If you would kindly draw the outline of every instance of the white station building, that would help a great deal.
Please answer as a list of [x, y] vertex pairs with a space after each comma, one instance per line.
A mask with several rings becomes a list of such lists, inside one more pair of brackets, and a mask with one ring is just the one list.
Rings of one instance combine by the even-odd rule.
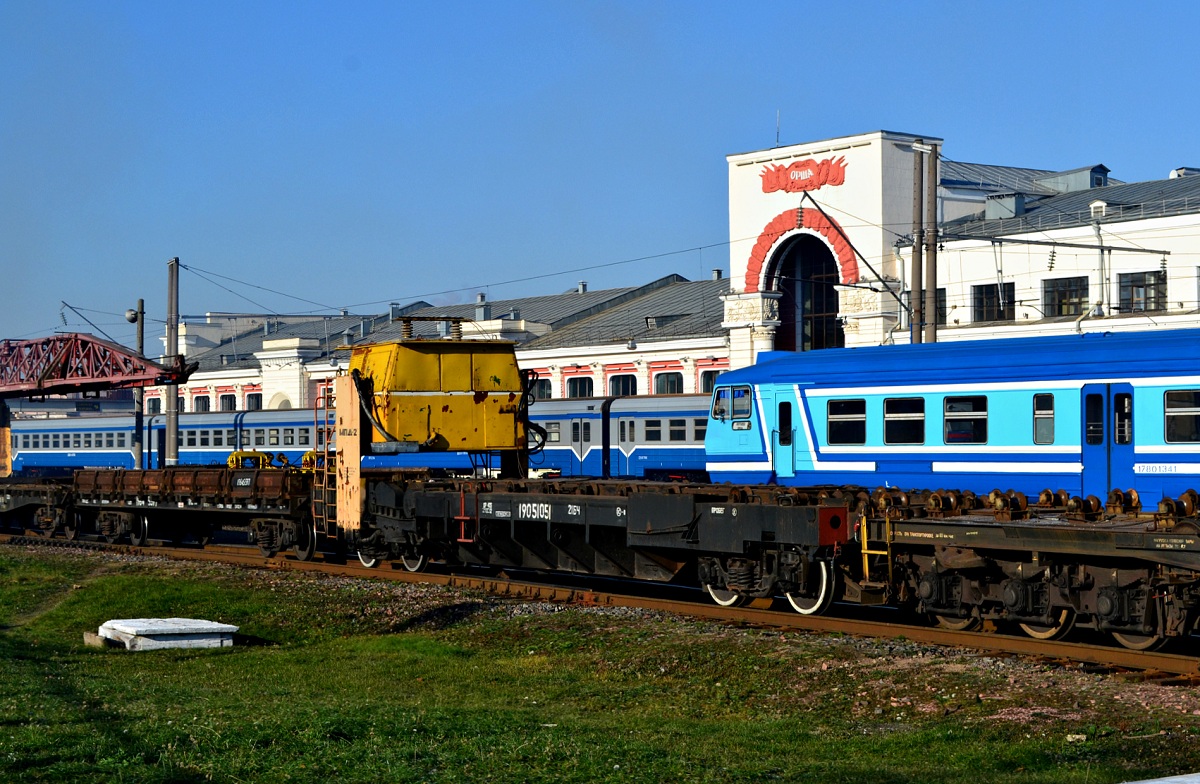
[[[339, 369], [339, 346], [400, 336], [395, 319], [404, 315], [463, 320], [463, 336], [514, 339], [522, 367], [538, 370], [541, 398], [708, 392], [719, 371], [749, 365], [760, 352], [903, 343], [926, 338], [946, 341], [1091, 330], [1143, 330], [1200, 326], [1200, 175], [1200, 169], [1179, 168], [1154, 181], [1124, 183], [1099, 164], [1059, 171], [956, 162], [947, 158], [942, 138], [880, 131], [728, 156], [730, 265], [702, 282], [672, 276], [619, 289], [589, 291], [584, 283], [561, 294], [435, 308], [422, 301], [378, 315], [311, 318], [216, 314], [184, 321], [180, 338], [190, 361], [200, 361], [200, 370], [181, 391], [183, 411], [313, 407]], [[913, 260], [917, 216], [925, 223], [924, 259], [936, 251], [936, 308], [923, 308]], [[147, 394], [151, 412], [161, 406], [159, 391]], [[439, 326], [430, 323], [423, 334], [435, 338]]]

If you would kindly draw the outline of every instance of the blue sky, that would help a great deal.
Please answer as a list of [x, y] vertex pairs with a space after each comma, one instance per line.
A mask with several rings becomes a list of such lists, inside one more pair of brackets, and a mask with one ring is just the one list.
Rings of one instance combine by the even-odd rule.
[[696, 279], [729, 262], [725, 155], [774, 146], [778, 111], [783, 145], [881, 129], [942, 137], [953, 160], [1059, 169], [1103, 163], [1122, 181], [1162, 178], [1175, 166], [1198, 166], [1194, 39], [1200, 18], [1196, 3], [1049, 2], [345, 2], [71, 2], [0, 0], [0, 262], [4, 271], [0, 339], [93, 329], [60, 302], [68, 302], [116, 339], [131, 343], [134, 331], [120, 316], [142, 296], [151, 320], [165, 317], [166, 261], [173, 256], [198, 271], [181, 274], [181, 309], [293, 313], [335, 308], [382, 313], [388, 301], [465, 302], [482, 290], [492, 299], [560, 292], [586, 279], [593, 288], [641, 284], [672, 271]]

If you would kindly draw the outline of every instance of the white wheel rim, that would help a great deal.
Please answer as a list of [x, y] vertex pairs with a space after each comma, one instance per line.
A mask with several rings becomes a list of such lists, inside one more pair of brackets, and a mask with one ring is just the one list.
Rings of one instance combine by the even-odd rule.
[[724, 607], [731, 607], [735, 606], [741, 602], [743, 597], [731, 591], [716, 588], [710, 584], [706, 584], [705, 587], [710, 596], [717, 605]]
[[357, 550], [357, 556], [363, 566], [369, 568], [373, 568], [379, 564], [379, 558], [367, 556], [362, 550]]
[[820, 575], [819, 588], [814, 599], [793, 594], [786, 594], [789, 603], [796, 612], [802, 615], [813, 615], [822, 613], [829, 606], [830, 590], [830, 578], [829, 565], [824, 561], [816, 561]]

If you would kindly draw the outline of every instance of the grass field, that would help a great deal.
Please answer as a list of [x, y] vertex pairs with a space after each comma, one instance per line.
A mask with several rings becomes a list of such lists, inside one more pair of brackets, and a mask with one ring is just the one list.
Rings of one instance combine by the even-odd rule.
[[[4, 548], [0, 550], [0, 781], [235, 781], [990, 782], [1113, 782], [1200, 770], [1200, 697], [1193, 688], [1137, 683], [1024, 661], [898, 643], [731, 628], [639, 612], [526, 605], [440, 588], [122, 558], [111, 555]], [[242, 633], [233, 649], [137, 652], [84, 647], [81, 636], [109, 618], [192, 616], [240, 625]]]

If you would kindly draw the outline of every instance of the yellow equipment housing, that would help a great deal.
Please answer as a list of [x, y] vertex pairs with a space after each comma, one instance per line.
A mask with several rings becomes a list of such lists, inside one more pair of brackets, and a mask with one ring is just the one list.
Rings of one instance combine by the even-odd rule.
[[480, 452], [526, 450], [526, 437], [523, 378], [516, 361], [515, 344], [508, 341], [411, 339], [353, 346], [350, 363], [350, 373], [374, 423], [364, 423], [371, 431], [372, 451], [453, 451]]

